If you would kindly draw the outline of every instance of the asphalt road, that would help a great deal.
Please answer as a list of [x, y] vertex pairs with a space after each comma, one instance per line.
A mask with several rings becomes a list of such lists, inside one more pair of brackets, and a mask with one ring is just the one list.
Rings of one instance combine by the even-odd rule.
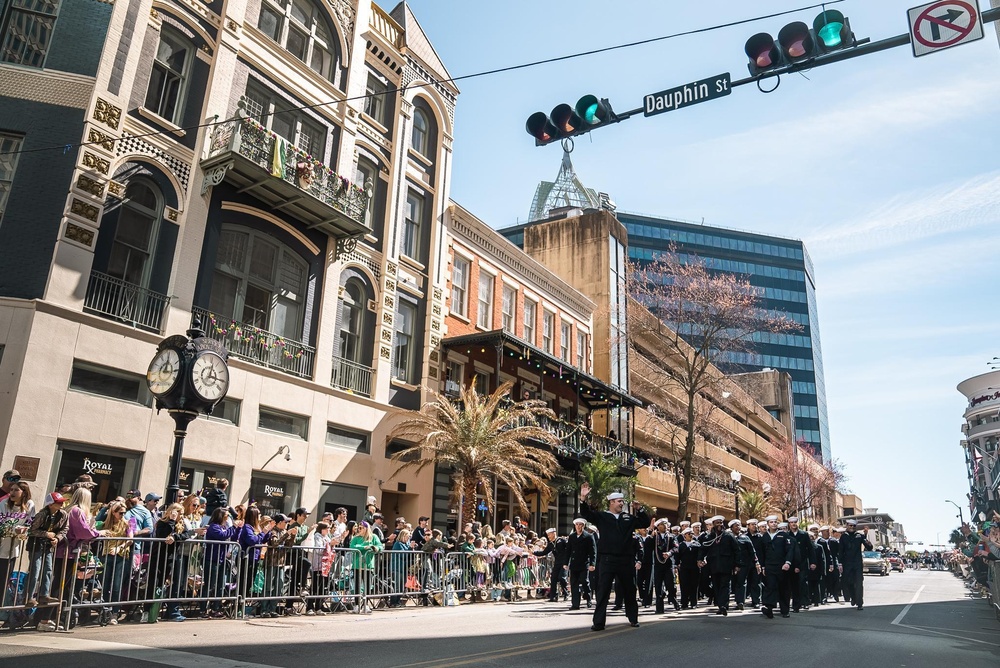
[[986, 601], [970, 598], [963, 584], [948, 572], [911, 571], [886, 577], [867, 576], [864, 611], [841, 604], [825, 606], [783, 619], [766, 620], [757, 612], [734, 612], [724, 619], [701, 609], [657, 615], [649, 609], [641, 610], [639, 629], [630, 628], [621, 612], [609, 615], [607, 631], [591, 632], [588, 612], [567, 612], [565, 604], [529, 601], [510, 604], [468, 604], [453, 608], [406, 608], [369, 614], [239, 621], [222, 620], [80, 628], [68, 633], [19, 632], [0, 635], [0, 661], [7, 665], [15, 657], [19, 668], [155, 667], [165, 665], [199, 668], [345, 666], [406, 666], [414, 668], [441, 668], [457, 666], [531, 666], [562, 667], [642, 665], [661, 666], [689, 658], [698, 666], [822, 666], [826, 668], [1000, 666], [1000, 624]]

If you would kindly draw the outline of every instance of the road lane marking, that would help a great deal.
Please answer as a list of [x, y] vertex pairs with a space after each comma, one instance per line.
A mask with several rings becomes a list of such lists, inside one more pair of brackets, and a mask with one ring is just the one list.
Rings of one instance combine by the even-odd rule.
[[988, 645], [996, 647], [1000, 647], [1000, 644], [988, 642], [955, 634], [945, 633], [928, 628], [903, 624], [898, 624], [899, 627], [919, 631], [933, 633], [939, 635], [963, 640], [965, 641]]
[[927, 585], [921, 585], [909, 603], [903, 609], [891, 623], [891, 625], [901, 625], [900, 623], [912, 606], [916, 601], [926, 586]]
[[224, 658], [150, 646], [129, 644], [69, 637], [65, 634], [54, 634], [48, 635], [38, 634], [30, 637], [26, 636], [18, 639], [24, 641], [5, 641], [0, 644], [42, 648], [62, 653], [73, 652], [84, 652], [107, 655], [183, 668], [277, 668], [270, 665]]
[[[588, 632], [575, 635], [560, 639], [551, 639], [528, 644], [519, 644], [517, 648], [524, 649], [548, 645], [554, 642], [577, 639], [578, 640], [587, 638], [593, 636], [595, 632]], [[439, 658], [398, 665], [397, 668], [415, 668], [421, 666], [426, 666], [444, 661], [452, 660], [449, 658]], [[488, 656], [500, 652], [510, 651], [505, 648], [492, 650], [471, 654], [464, 654], [461, 658], [472, 658]]]

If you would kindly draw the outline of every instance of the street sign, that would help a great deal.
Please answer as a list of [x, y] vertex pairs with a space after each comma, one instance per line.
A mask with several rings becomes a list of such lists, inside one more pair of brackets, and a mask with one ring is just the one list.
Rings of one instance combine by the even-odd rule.
[[984, 38], [982, 21], [979, 13], [978, 0], [942, 0], [916, 7], [908, 10], [911, 42], [914, 56], [918, 57], [954, 46]]
[[729, 72], [718, 75], [645, 96], [644, 101], [644, 116], [648, 117], [728, 95], [731, 93]]

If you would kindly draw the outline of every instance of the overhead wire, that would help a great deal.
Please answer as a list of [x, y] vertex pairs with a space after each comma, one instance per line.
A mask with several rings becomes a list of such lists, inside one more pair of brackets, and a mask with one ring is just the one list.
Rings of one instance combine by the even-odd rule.
[[[408, 88], [424, 88], [445, 83], [451, 83], [510, 72], [617, 50], [626, 49], [681, 37], [705, 33], [818, 8], [840, 3], [847, 0], [827, 0], [820, 3], [690, 30], [558, 56], [443, 79], [413, 84], [400, 88], [389, 88], [384, 91], [287, 108], [255, 116], [261, 119], [277, 114], [314, 109], [344, 102], [363, 100], [372, 97], [393, 95]], [[60, 150], [65, 154], [73, 149], [122, 141], [191, 131], [223, 124], [233, 119], [220, 119], [216, 116], [211, 121], [169, 130], [157, 130], [118, 138], [110, 137], [101, 141], [90, 141], [0, 152], [0, 156], [17, 155]]]

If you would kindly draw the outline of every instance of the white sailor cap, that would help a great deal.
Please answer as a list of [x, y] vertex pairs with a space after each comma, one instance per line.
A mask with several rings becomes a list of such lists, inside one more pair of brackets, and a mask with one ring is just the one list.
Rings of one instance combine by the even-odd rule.
[[814, 529], [818, 531], [820, 528], [818, 524], [810, 524], [808, 527], [808, 531], [813, 531]]
[[799, 519], [797, 516], [792, 516], [787, 519], [788, 522], [791, 523], [793, 522], [798, 523]]
[[692, 528], [697, 527], [701, 527], [703, 523], [699, 522], [695, 522], [690, 525]]
[[765, 518], [765, 522], [776, 521], [778, 521], [778, 516], [776, 515], [770, 515]]
[[573, 520], [574, 525], [575, 524], [579, 524], [586, 525], [587, 523], [586, 519], [581, 518], [577, 518]]
[[689, 527], [686, 527], [681, 530], [681, 535], [688, 534], [693, 534], [693, 530]]
[[725, 520], [724, 516], [718, 515], [712, 517], [707, 521], [710, 523], [720, 522], [724, 522]]
[[747, 520], [746, 524], [748, 525], [753, 524], [757, 524], [758, 522], [758, 520], [754, 518], [751, 518]]
[[552, 533], [558, 533], [556, 528], [547, 528], [545, 531], [546, 534], [551, 532]]
[[688, 526], [692, 523], [690, 521], [684, 520], [686, 521], [681, 521], [679, 524], [679, 526]]
[[832, 529], [835, 532], [839, 533], [843, 533], [846, 529], [842, 526], [837, 526]]
[[741, 523], [739, 519], [732, 519], [728, 524], [729, 527], [733, 527], [735, 525], [740, 525]]
[[608, 501], [620, 499], [624, 499], [624, 494], [620, 492], [613, 492], [608, 494], [606, 498]]
[[828, 525], [823, 525], [819, 527], [820, 531], [827, 531], [831, 530], [831, 527]]
[[680, 530], [680, 526], [676, 525], [669, 528], [673, 532], [679, 532]]
[[669, 528], [669, 521], [665, 518], [664, 518], [657, 520], [654, 524], [654, 526], [667, 525], [668, 525]]
[[778, 524], [778, 528], [781, 529], [785, 529], [789, 526], [787, 522], [782, 522]]
[[853, 519], [849, 519], [845, 521], [847, 525], [857, 525], [857, 521]]

